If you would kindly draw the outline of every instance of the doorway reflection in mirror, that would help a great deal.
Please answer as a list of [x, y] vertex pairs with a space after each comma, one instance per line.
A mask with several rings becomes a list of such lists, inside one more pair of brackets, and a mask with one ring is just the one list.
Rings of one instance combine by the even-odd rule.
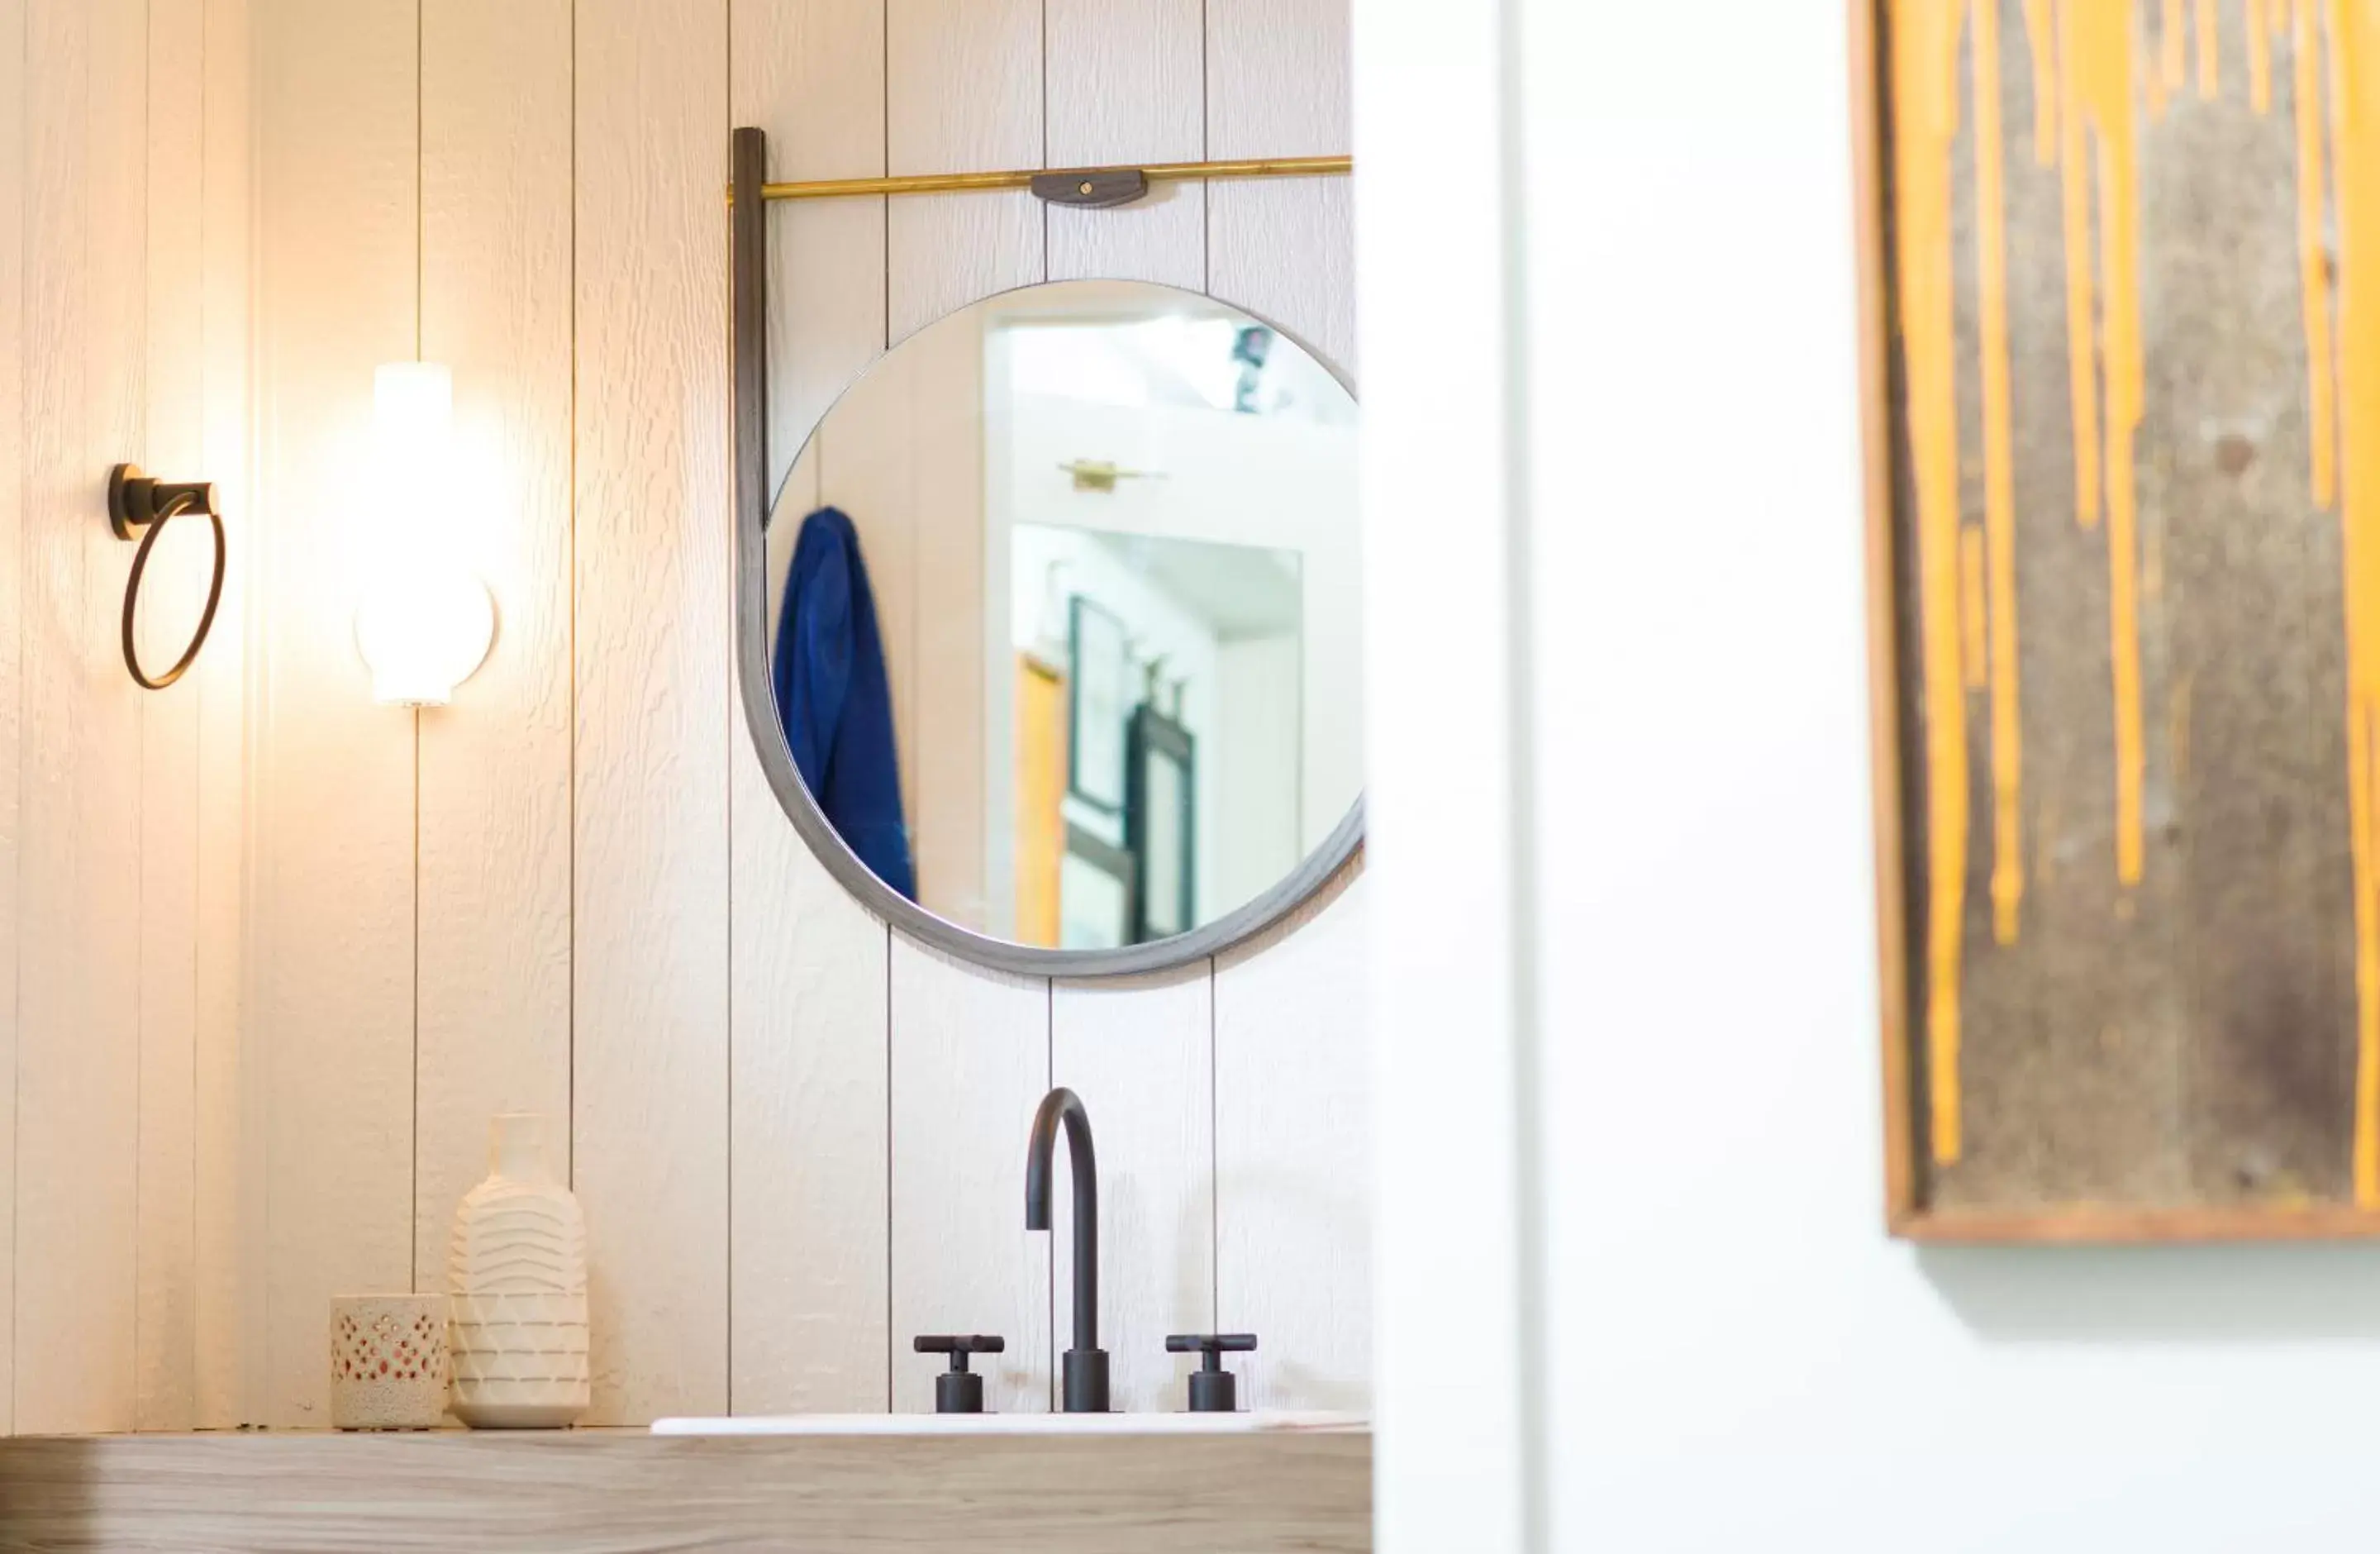
[[[821, 745], [820, 717], [868, 716], [865, 616], [880, 651], [882, 728], [851, 747], [889, 753], [859, 811], [830, 803], [838, 771], [800, 770], [839, 833], [881, 880], [908, 859], [912, 899], [932, 913], [992, 938], [1049, 948], [1113, 948], [1188, 932], [1266, 894], [1331, 833], [1362, 789], [1355, 402], [1326, 368], [1264, 323], [1209, 298], [1144, 284], [1091, 282], [1034, 287], [989, 299], [917, 332], [881, 359], [831, 409], [784, 480], [767, 536], [776, 662], [823, 633], [857, 667], [858, 700], [832, 705], [798, 674], [776, 678], [789, 740]], [[820, 599], [795, 557], [821, 511], [849, 516], [848, 597]], [[903, 846], [862, 845], [890, 815]]]

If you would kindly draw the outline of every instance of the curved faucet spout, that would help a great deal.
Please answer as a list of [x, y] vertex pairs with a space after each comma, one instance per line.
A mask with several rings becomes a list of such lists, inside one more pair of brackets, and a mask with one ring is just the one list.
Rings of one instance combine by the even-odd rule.
[[1062, 1087], [1052, 1089], [1042, 1100], [1033, 1121], [1026, 1160], [1026, 1220], [1028, 1231], [1050, 1231], [1056, 1132], [1062, 1122], [1066, 1134], [1073, 1190], [1073, 1345], [1064, 1357], [1064, 1407], [1067, 1412], [1105, 1412], [1108, 1406], [1106, 1355], [1099, 1350], [1098, 1207], [1097, 1168], [1091, 1130], [1085, 1106], [1073, 1090]]

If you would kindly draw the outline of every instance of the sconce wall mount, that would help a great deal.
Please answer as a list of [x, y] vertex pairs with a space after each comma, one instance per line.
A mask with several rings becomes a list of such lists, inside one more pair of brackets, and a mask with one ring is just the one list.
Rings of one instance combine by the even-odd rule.
[[[112, 468], [107, 491], [110, 528], [121, 540], [139, 542], [128, 580], [119, 629], [124, 661], [134, 681], [146, 690], [164, 690], [180, 679], [196, 659], [210, 632], [220, 603], [227, 560], [226, 532], [212, 481], [166, 482], [144, 475], [137, 466], [126, 462]], [[212, 574], [204, 607], [188, 647], [169, 668], [152, 678], [140, 665], [135, 636], [139, 595], [152, 552], [171, 518], [190, 514], [203, 514], [211, 522], [214, 545]]]

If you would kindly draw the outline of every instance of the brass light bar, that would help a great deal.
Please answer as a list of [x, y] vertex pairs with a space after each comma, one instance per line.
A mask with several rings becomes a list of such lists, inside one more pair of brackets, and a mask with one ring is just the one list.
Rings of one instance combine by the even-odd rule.
[[1080, 169], [1039, 169], [763, 183], [762, 198], [771, 200], [1031, 188], [1036, 179], [1070, 178], [1095, 181], [1105, 177], [1136, 174], [1151, 183], [1210, 178], [1300, 177], [1342, 176], [1353, 173], [1353, 158], [1346, 155], [1235, 160]]

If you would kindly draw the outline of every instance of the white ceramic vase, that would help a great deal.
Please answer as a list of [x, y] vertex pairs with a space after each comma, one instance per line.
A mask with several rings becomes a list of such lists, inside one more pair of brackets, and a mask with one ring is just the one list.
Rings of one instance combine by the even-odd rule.
[[542, 1115], [507, 1112], [493, 1119], [491, 1135], [491, 1175], [464, 1197], [455, 1219], [449, 1269], [452, 1312], [453, 1411], [465, 1424], [480, 1428], [558, 1427], [570, 1424], [589, 1406], [589, 1386], [585, 1227], [581, 1207], [551, 1170]]

